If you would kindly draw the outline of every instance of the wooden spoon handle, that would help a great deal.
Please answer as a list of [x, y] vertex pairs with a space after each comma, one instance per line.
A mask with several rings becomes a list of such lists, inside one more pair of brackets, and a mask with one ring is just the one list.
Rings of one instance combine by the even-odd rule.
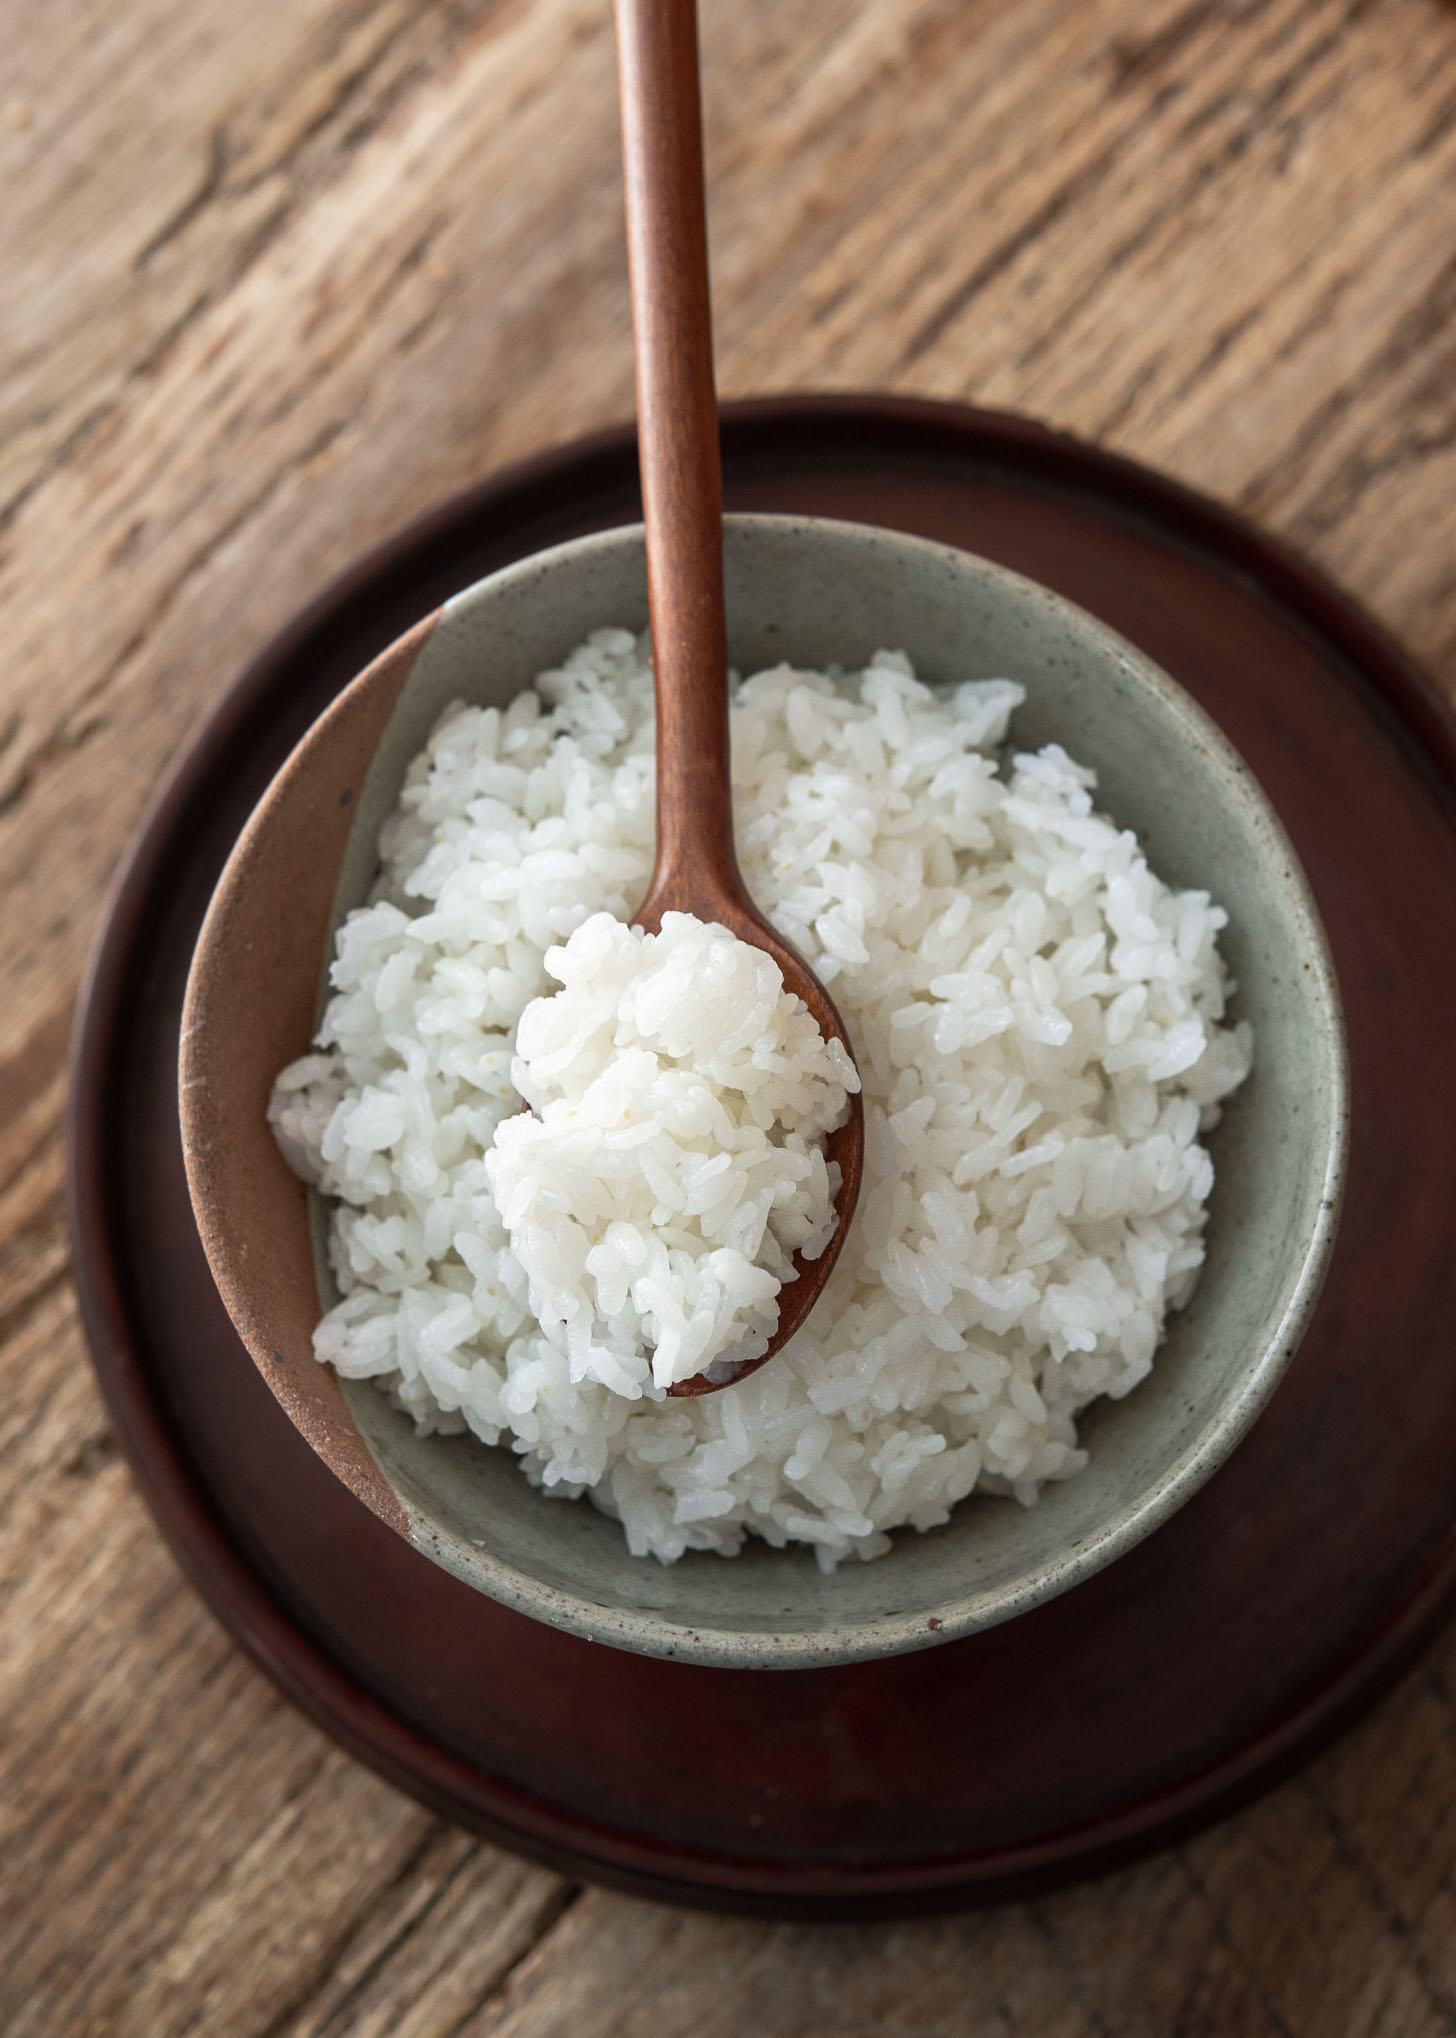
[[733, 844], [721, 527], [722, 487], [709, 292], [695, 0], [615, 0], [638, 415], [657, 711], [657, 861], [638, 924], [654, 926], [667, 906], [720, 918], [722, 902], [745, 898]]

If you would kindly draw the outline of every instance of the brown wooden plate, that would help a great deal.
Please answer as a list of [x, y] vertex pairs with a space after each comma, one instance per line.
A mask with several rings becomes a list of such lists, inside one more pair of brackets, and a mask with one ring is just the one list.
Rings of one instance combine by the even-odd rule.
[[479, 1597], [392, 1536], [314, 1458], [258, 1377], [217, 1300], [187, 1205], [175, 1103], [178, 1016], [189, 953], [213, 882], [248, 809], [309, 720], [386, 643], [456, 588], [530, 550], [638, 516], [634, 437], [625, 429], [545, 455], [454, 498], [339, 579], [235, 682], [160, 789], [117, 884], [77, 1025], [70, 1158], [76, 1272], [97, 1370], [139, 1482], [179, 1560], [217, 1614], [282, 1689], [341, 1744], [440, 1813], [567, 1872], [667, 1900], [783, 1917], [886, 1915], [1001, 1898], [1100, 1869], [1170, 1840], [1264, 1789], [1369, 1704], [1443, 1620], [1456, 1598], [1456, 1283], [1452, 1141], [1456, 1120], [1456, 728], [1430, 688], [1377, 626], [1311, 570], [1229, 511], [1136, 466], [1015, 417], [886, 397], [824, 397], [730, 405], [723, 420], [727, 504], [878, 521], [957, 544], [1028, 572], [1102, 616], [1181, 680], [1224, 728], [1264, 784], [1303, 858], [1327, 924], [1348, 1009], [1354, 1114], [1350, 1182], [1334, 1263], [1312, 1330], [1272, 1404], [1228, 1464], [1167, 1526], [1103, 1573], [1035, 1613], [938, 1650], [821, 1672], [720, 1672], [631, 1656], [542, 1628]]

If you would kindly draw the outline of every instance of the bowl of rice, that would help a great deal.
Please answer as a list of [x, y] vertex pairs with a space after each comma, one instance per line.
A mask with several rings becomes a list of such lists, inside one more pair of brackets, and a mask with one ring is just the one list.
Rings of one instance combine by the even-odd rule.
[[[312, 726], [254, 811], [217, 886], [189, 978], [179, 1077], [184, 1146], [197, 1226], [231, 1318], [290, 1419], [357, 1496], [430, 1558], [493, 1599], [583, 1637], [664, 1658], [763, 1669], [853, 1661], [940, 1643], [1018, 1615], [1091, 1575], [1157, 1527], [1218, 1468], [1277, 1384], [1312, 1310], [1332, 1244], [1346, 1151], [1346, 1080], [1338, 988], [1305, 877], [1258, 785], [1204, 713], [1161, 670], [1091, 616], [1023, 577], [934, 542], [824, 519], [754, 515], [725, 521], [737, 840], [750, 892], [835, 998], [856, 1051], [866, 1130], [864, 1186], [843, 1254], [806, 1324], [760, 1372], [701, 1399], [674, 1399], [646, 1367], [600, 1357], [632, 1304], [652, 1326], [707, 1321], [686, 1241], [764, 1238], [774, 1155], [729, 1166], [708, 1119], [631, 1103], [644, 1055], [744, 1090], [743, 1068], [788, 1067], [800, 1035], [768, 1036], [774, 993], [695, 921], [644, 945], [626, 932], [652, 866], [654, 766], [642, 531], [592, 534], [521, 562], [464, 591], [384, 652]], [[542, 1145], [529, 1118], [569, 1062], [607, 1113], [567, 1100], [565, 1138]]]

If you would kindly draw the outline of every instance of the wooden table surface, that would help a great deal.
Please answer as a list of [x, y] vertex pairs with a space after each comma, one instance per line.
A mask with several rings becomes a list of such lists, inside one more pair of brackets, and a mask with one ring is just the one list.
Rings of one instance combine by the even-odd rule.
[[[1084, 2034], [1456, 2033], [1456, 1641], [1438, 1645], [1365, 1724], [1265, 1801], [1143, 1866], [1045, 1900], [909, 1926], [790, 1928], [682, 1913], [571, 1884], [451, 1830], [344, 1757], [274, 1693], [185, 1585], [134, 1489], [92, 1380], [67, 1264], [61, 1175], [68, 1020], [110, 872], [168, 755], [250, 652], [328, 576], [434, 499], [505, 461], [628, 414], [631, 376], [609, 0], [8, 0], [0, 65], [0, 868], [6, 936], [0, 1004], [0, 1592], [0, 2026], [9, 2038], [306, 2038], [765, 2034], [763, 2038], [1084, 2038]], [[1262, 518], [1362, 597], [1456, 698], [1456, 7], [1437, 0], [703, 0], [715, 290], [723, 393], [879, 387], [1026, 410], [1167, 469]]]

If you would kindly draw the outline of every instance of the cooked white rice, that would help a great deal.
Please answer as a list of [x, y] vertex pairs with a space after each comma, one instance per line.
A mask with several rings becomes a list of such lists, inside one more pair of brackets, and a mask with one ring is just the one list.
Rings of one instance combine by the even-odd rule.
[[860, 1080], [839, 1039], [826, 1040], [801, 999], [786, 991], [778, 963], [721, 926], [669, 911], [658, 934], [643, 934], [605, 913], [593, 915], [544, 961], [562, 989], [527, 1005], [518, 1024], [511, 1081], [532, 1109], [499, 1124], [485, 1174], [526, 1282], [529, 1310], [556, 1351], [567, 1358], [570, 1383], [593, 1381], [630, 1398], [763, 1355], [779, 1322], [779, 1290], [796, 1277], [793, 1255], [817, 1260], [835, 1230], [839, 1169], [825, 1160], [824, 1139], [843, 1122]]
[[853, 1039], [864, 1090], [866, 1167], [858, 1214], [839, 1263], [806, 1325], [772, 1362], [734, 1388], [686, 1402], [573, 1379], [570, 1356], [538, 1325], [489, 1180], [495, 1131], [522, 1110], [512, 1075], [516, 1028], [527, 1003], [550, 990], [545, 956], [597, 913], [629, 920], [650, 873], [653, 830], [652, 697], [645, 642], [604, 629], [506, 709], [455, 708], [442, 719], [382, 833], [377, 894], [341, 928], [318, 1051], [280, 1076], [270, 1116], [294, 1165], [334, 1200], [330, 1253], [342, 1300], [318, 1326], [316, 1352], [348, 1378], [376, 1378], [425, 1430], [463, 1430], [515, 1450], [531, 1480], [619, 1516], [632, 1552], [671, 1561], [689, 1548], [734, 1553], [746, 1535], [812, 1544], [821, 1563], [882, 1554], [895, 1526], [933, 1527], [974, 1488], [1033, 1502], [1042, 1483], [1081, 1469], [1074, 1417], [1097, 1395], [1123, 1396], [1149, 1371], [1167, 1310], [1186, 1302], [1197, 1276], [1212, 1163], [1199, 1138], [1250, 1067], [1249, 1028], [1221, 1025], [1230, 987], [1214, 945], [1226, 916], [1201, 892], [1172, 893], [1147, 867], [1134, 838], [1093, 810], [1094, 777], [1053, 745], [998, 772], [994, 755], [1024, 690], [998, 678], [931, 692], [894, 653], [839, 679], [780, 667], [744, 682], [732, 706], [738, 837], [745, 877], [759, 904], [831, 989]]

